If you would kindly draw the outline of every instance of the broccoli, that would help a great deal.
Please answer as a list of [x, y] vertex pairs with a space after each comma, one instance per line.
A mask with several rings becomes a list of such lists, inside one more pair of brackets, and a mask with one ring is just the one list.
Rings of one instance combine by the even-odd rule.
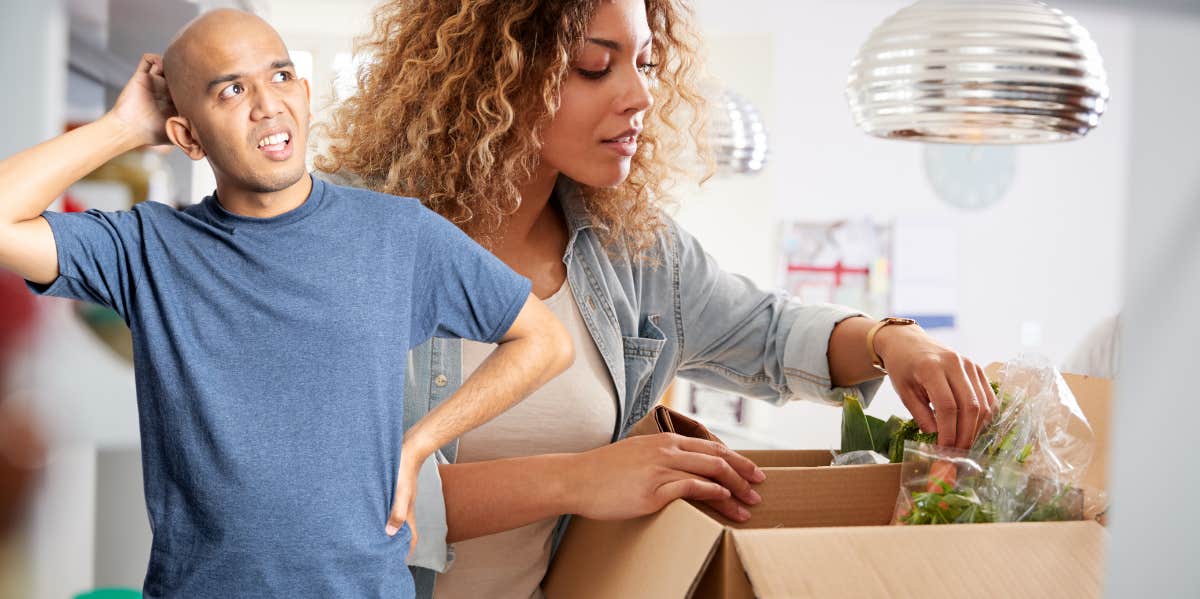
[[903, 461], [904, 449], [904, 443], [909, 440], [921, 443], [937, 444], [937, 432], [922, 432], [913, 419], [901, 421], [899, 426], [893, 433], [890, 440], [888, 456], [891, 463], [899, 463]]

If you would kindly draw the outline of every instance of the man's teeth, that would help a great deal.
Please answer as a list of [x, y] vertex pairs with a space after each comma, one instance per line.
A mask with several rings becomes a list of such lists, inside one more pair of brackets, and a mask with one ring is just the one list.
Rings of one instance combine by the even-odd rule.
[[274, 145], [284, 143], [290, 140], [289, 134], [285, 133], [279, 133], [269, 136], [268, 136], [259, 141], [258, 146], [260, 148], [267, 145]]

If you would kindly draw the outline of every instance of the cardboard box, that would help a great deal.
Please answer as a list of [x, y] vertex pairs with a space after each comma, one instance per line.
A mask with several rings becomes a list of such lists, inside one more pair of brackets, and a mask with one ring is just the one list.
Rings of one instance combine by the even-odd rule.
[[[654, 515], [623, 521], [596, 521], [575, 517], [542, 586], [548, 599], [673, 598], [932, 597], [1100, 597], [1103, 583], [1102, 565], [1107, 533], [1096, 522], [1066, 522], [903, 527], [890, 525], [900, 485], [899, 464], [829, 467], [830, 451], [742, 451], [767, 471], [768, 480], [756, 487], [764, 502], [751, 508], [752, 518], [746, 525], [729, 521], [702, 505], [678, 500]], [[1067, 380], [1094, 429], [1103, 456], [1107, 438], [1109, 381], [1068, 376]], [[1105, 456], [1093, 461], [1101, 472], [1088, 478], [1102, 481]]]

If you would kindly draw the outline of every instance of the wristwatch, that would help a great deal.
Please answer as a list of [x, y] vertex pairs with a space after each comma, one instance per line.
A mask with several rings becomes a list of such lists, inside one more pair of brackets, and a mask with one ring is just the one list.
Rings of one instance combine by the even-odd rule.
[[888, 374], [882, 359], [876, 352], [874, 343], [876, 335], [881, 329], [889, 325], [917, 325], [916, 321], [909, 318], [887, 317], [875, 324], [868, 332], [866, 339], [868, 351], [872, 361], [872, 366], [877, 370], [884, 375]]

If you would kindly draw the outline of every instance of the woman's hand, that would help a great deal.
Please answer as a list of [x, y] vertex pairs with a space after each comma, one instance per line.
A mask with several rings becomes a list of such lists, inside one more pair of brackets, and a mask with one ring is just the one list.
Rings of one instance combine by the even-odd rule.
[[574, 462], [568, 470], [571, 513], [598, 520], [614, 520], [632, 518], [656, 512], [675, 499], [683, 498], [701, 501], [733, 521], [746, 521], [750, 515], [743, 505], [756, 505], [762, 499], [751, 485], [765, 480], [765, 474], [753, 462], [719, 443], [668, 433], [635, 437], [573, 456]]
[[941, 345], [918, 327], [891, 325], [880, 329], [875, 338], [875, 348], [887, 369], [893, 386], [923, 432], [938, 432], [938, 445], [969, 449], [978, 433], [989, 424], [998, 407], [998, 402], [983, 369], [972, 361]]

